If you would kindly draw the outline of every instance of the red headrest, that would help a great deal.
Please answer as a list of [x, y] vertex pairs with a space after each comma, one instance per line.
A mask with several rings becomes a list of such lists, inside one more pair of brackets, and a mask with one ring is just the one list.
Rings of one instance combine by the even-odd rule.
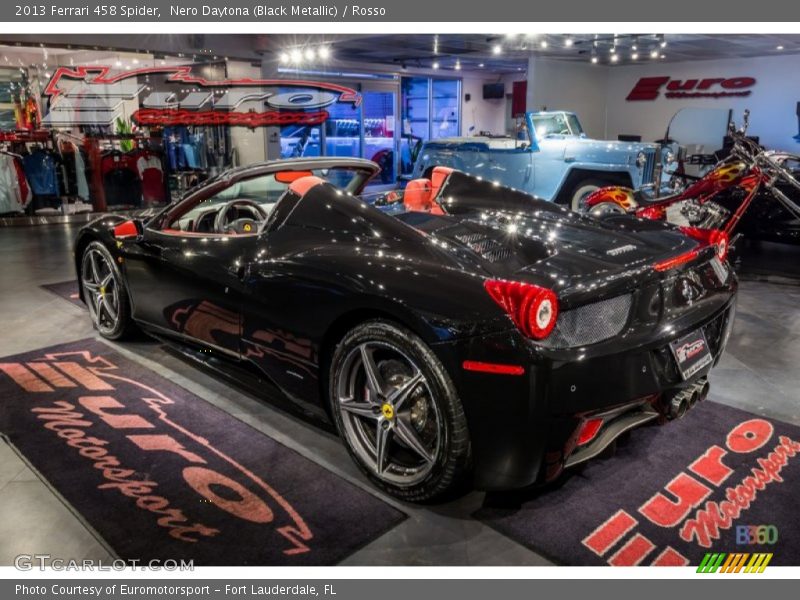
[[406, 210], [411, 211], [419, 211], [426, 212], [430, 211], [432, 202], [432, 191], [431, 180], [424, 178], [409, 181], [404, 191], [403, 200]]
[[304, 196], [310, 189], [325, 182], [322, 178], [315, 176], [305, 176], [294, 181], [289, 185], [289, 189], [300, 196]]
[[431, 176], [432, 192], [432, 200], [436, 199], [440, 192], [447, 178], [453, 173], [454, 169], [448, 167], [438, 166], [433, 169]]

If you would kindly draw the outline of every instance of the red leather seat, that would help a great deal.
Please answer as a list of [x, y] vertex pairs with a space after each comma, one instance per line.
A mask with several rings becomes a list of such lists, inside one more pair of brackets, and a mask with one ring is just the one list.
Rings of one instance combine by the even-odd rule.
[[447, 167], [435, 167], [432, 172], [431, 179], [424, 178], [412, 180], [408, 183], [404, 192], [404, 204], [407, 210], [412, 211], [429, 212], [437, 215], [441, 215], [445, 214], [442, 208], [436, 201], [440, 191], [447, 178], [454, 170]]

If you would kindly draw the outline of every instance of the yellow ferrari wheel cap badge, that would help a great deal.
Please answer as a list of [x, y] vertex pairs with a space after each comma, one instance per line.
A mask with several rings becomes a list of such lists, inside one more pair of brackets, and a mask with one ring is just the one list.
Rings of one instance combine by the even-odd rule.
[[392, 405], [388, 403], [384, 403], [381, 408], [382, 413], [384, 417], [388, 420], [393, 419], [394, 415], [394, 409]]

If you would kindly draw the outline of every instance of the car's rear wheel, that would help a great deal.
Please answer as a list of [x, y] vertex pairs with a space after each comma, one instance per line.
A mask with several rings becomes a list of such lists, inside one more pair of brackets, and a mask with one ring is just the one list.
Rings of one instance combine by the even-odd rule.
[[407, 501], [429, 501], [459, 489], [469, 472], [470, 454], [469, 436], [463, 410], [454, 387], [442, 364], [426, 344], [412, 332], [386, 321], [376, 320], [361, 324], [350, 331], [336, 348], [331, 362], [330, 391], [332, 410], [338, 430], [354, 460], [373, 483], [390, 494]]
[[133, 328], [128, 294], [121, 273], [109, 251], [98, 241], [92, 241], [84, 250], [81, 261], [80, 281], [84, 299], [95, 327], [102, 337], [114, 340], [119, 339], [130, 333]]

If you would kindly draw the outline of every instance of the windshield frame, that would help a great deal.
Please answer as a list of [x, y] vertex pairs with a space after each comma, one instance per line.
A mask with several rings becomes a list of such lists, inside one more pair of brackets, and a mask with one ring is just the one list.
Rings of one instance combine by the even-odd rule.
[[270, 175], [283, 171], [318, 171], [326, 169], [350, 169], [356, 173], [344, 191], [359, 195], [371, 179], [380, 172], [380, 167], [374, 162], [363, 159], [331, 158], [307, 158], [305, 159], [272, 161], [230, 170], [190, 191], [182, 198], [171, 204], [145, 224], [146, 229], [164, 232], [181, 214], [186, 214], [200, 204], [239, 182]]

